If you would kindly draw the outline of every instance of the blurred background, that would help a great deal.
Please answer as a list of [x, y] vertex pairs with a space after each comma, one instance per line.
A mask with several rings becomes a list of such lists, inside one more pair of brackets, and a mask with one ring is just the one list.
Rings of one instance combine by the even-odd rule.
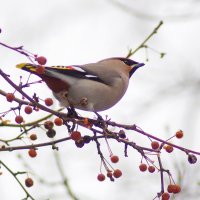
[[[12, 46], [21, 46], [33, 53], [45, 56], [48, 60], [47, 65], [60, 65], [83, 64], [97, 61], [106, 58], [116, 56], [126, 56], [130, 48], [135, 49], [153, 30], [162, 19], [164, 23], [157, 33], [146, 44], [153, 49], [141, 49], [130, 58], [140, 62], [145, 62], [145, 66], [136, 72], [131, 80], [127, 93], [119, 103], [107, 111], [100, 113], [104, 116], [108, 115], [112, 120], [122, 124], [137, 124], [145, 131], [158, 137], [165, 139], [174, 134], [180, 128], [186, 133], [182, 140], [172, 140], [177, 144], [200, 152], [199, 138], [200, 120], [200, 66], [199, 62], [200, 44], [200, 1], [196, 0], [96, 0], [54, 0], [43, 1], [39, 0], [31, 1], [21, 0], [15, 1], [9, 0], [5, 1], [0, 0], [0, 27], [2, 31], [0, 35], [0, 41]], [[128, 149], [128, 159], [123, 156], [123, 145], [110, 141], [112, 152], [120, 157], [120, 163], [115, 165], [122, 170], [124, 176], [113, 183], [107, 180], [102, 183], [97, 181], [96, 177], [99, 172], [100, 161], [95, 144], [91, 143], [79, 149], [71, 142], [64, 142], [58, 145], [59, 149], [59, 158], [71, 188], [79, 200], [119, 200], [124, 199], [128, 200], [137, 199], [142, 200], [153, 199], [160, 190], [160, 180], [159, 173], [141, 173], [138, 169], [141, 157], [132, 149]], [[45, 147], [38, 150], [38, 155], [35, 159], [29, 158], [26, 150], [15, 152], [1, 152], [1, 158], [13, 171], [28, 171], [35, 181], [35, 185], [29, 190], [36, 200], [58, 200], [71, 199], [66, 191], [65, 187], [60, 183], [62, 179], [56, 163], [57, 154], [49, 147]], [[199, 160], [196, 165], [190, 165], [187, 161], [187, 156], [176, 149], [171, 155], [163, 152], [162, 157], [165, 168], [170, 169], [174, 178], [182, 187], [182, 193], [176, 195], [176, 199], [187, 200], [199, 200], [199, 185], [200, 181]], [[18, 83], [21, 75], [24, 81], [28, 77], [27, 73], [18, 70], [14, 66], [21, 62], [29, 62], [25, 57], [15, 52], [0, 46], [0, 67], [7, 73], [11, 75], [12, 80]], [[21, 199], [25, 197], [24, 193], [11, 175], [2, 167], [3, 174], [0, 178], [1, 200]], [[36, 92], [42, 98], [53, 97], [44, 84], [36, 84], [25, 90], [30, 94]], [[130, 131], [126, 134], [138, 145], [150, 147], [150, 143], [148, 139]], [[19, 133], [19, 129], [1, 128], [0, 138], [10, 138]], [[56, 139], [67, 136], [67, 129], [63, 127], [57, 129]], [[41, 142], [49, 140], [41, 129], [35, 129]], [[14, 91], [1, 77], [1, 89], [10, 92]], [[101, 147], [105, 157], [109, 158], [109, 153], [105, 141], [101, 140]], [[5, 98], [0, 95], [0, 101], [4, 103], [0, 105], [1, 112], [10, 106], [5, 104]], [[30, 144], [27, 139], [12, 144], [17, 145]], [[38, 113], [30, 117], [26, 116], [27, 122], [37, 118]], [[91, 113], [79, 112], [84, 116], [93, 117]], [[159, 52], [163, 52], [167, 54], [161, 60]], [[87, 130], [83, 129], [81, 134], [90, 134]], [[6, 117], [14, 120], [12, 113]], [[35, 76], [31, 76], [31, 80], [39, 80]], [[26, 176], [22, 174], [21, 181]], [[46, 181], [42, 184], [41, 178]], [[56, 103], [55, 108], [60, 107]]]

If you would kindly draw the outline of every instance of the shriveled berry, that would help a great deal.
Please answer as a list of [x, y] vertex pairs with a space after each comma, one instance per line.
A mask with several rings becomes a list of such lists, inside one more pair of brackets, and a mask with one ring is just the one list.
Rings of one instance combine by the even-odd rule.
[[46, 133], [46, 135], [50, 138], [51, 138], [55, 137], [56, 133], [57, 132], [53, 129], [49, 129]]
[[37, 74], [44, 74], [45, 72], [45, 67], [43, 66], [37, 66], [36, 71]]
[[15, 122], [19, 124], [21, 124], [23, 121], [23, 117], [20, 115], [19, 115], [15, 117]]
[[32, 187], [34, 183], [32, 179], [33, 178], [26, 178], [25, 181], [25, 185], [28, 187]]
[[53, 122], [48, 120], [49, 121], [45, 121], [44, 126], [46, 129], [52, 129], [54, 127], [54, 123]]
[[111, 162], [113, 163], [117, 163], [119, 161], [119, 157], [115, 155], [112, 155], [110, 158]]
[[85, 135], [84, 137], [83, 135], [83, 139], [84, 143], [89, 143], [91, 141], [91, 137], [89, 135]]
[[37, 153], [35, 149], [29, 149], [28, 153], [30, 157], [34, 158], [35, 157], [37, 156]]
[[152, 141], [151, 144], [152, 149], [156, 150], [157, 149], [158, 149], [160, 145], [159, 144], [157, 141]]
[[166, 152], [170, 153], [174, 150], [173, 146], [169, 145], [166, 145], [165, 148]]
[[188, 162], [191, 164], [195, 164], [197, 161], [197, 157], [193, 154], [188, 154]]
[[33, 110], [31, 106], [26, 106], [24, 109], [25, 113], [27, 114], [31, 114]]
[[183, 136], [183, 132], [184, 131], [180, 130], [176, 132], [176, 138], [181, 139]]
[[37, 135], [36, 134], [32, 134], [28, 137], [30, 137], [30, 139], [34, 141], [35, 140], [37, 140]]
[[101, 173], [99, 175], [98, 173], [97, 179], [102, 182], [103, 181], [105, 180], [105, 175]]
[[78, 131], [73, 131], [70, 136], [72, 140], [77, 141], [79, 141], [81, 138], [81, 133]]
[[40, 57], [36, 57], [35, 60], [39, 63], [37, 64], [44, 65], [45, 65], [47, 61], [47, 59], [43, 56], [38, 56]]
[[147, 170], [147, 165], [145, 163], [141, 163], [139, 166], [140, 171], [144, 172], [145, 171]]
[[45, 105], [48, 106], [54, 105], [53, 104], [53, 99], [51, 98], [47, 98], [43, 101], [45, 101]]
[[120, 130], [118, 134], [120, 138], [126, 138], [126, 135], [124, 130]]
[[54, 123], [56, 126], [60, 126], [63, 125], [63, 120], [60, 118], [58, 117], [54, 119]]
[[120, 169], [115, 169], [113, 173], [113, 176], [116, 178], [118, 178], [122, 176], [122, 173]]
[[155, 167], [154, 166], [150, 166], [149, 165], [148, 170], [150, 173], [154, 173], [155, 171]]
[[82, 148], [84, 146], [84, 142], [83, 139], [79, 139], [81, 140], [75, 141], [75, 145], [79, 148]]
[[13, 93], [7, 93], [6, 96], [6, 98], [8, 102], [12, 102], [13, 101], [15, 97]]
[[169, 200], [170, 198], [170, 194], [166, 192], [165, 191], [162, 195], [162, 200]]

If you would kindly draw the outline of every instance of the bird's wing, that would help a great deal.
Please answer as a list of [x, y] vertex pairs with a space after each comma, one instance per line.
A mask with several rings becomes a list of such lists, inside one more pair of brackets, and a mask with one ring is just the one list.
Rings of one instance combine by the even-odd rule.
[[[98, 76], [91, 73], [89, 73], [85, 70], [81, 68], [81, 65], [74, 65], [70, 66], [57, 66], [45, 67], [44, 75], [52, 77], [54, 77], [54, 71], [56, 75], [56, 78], [58, 78], [58, 74], [69, 76], [74, 78], [85, 79], [91, 80], [93, 81], [97, 81], [103, 83], [104, 83]], [[16, 67], [35, 74], [38, 75], [36, 69], [39, 66], [37, 65], [26, 63], [20, 63], [22, 64], [18, 64]]]

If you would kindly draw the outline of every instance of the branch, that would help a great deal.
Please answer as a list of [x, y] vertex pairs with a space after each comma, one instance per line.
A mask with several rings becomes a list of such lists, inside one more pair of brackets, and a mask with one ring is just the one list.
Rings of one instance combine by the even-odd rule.
[[55, 150], [54, 155], [58, 169], [63, 181], [62, 181], [67, 191], [67, 192], [73, 200], [78, 200], [78, 199], [72, 191], [71, 186], [70, 188], [69, 182], [66, 176], [65, 175], [61, 162], [60, 157], [57, 151], [56, 152]]
[[29, 193], [22, 184], [17, 177], [18, 174], [21, 174], [18, 172], [19, 173], [14, 173], [5, 163], [0, 160], [0, 164], [2, 164], [7, 170], [7, 172], [8, 170], [11, 175], [12, 173], [12, 175], [16, 180], [19, 184], [26, 194], [27, 195], [26, 199], [30, 197], [32, 200], [35, 200]]
[[140, 49], [144, 47], [145, 47], [145, 45], [150, 38], [157, 33], [157, 32], [163, 23], [163, 21], [160, 21], [159, 23], [154, 29], [147, 37], [135, 50], [130, 49], [128, 55], [126, 57], [128, 58], [132, 56], [134, 54]]

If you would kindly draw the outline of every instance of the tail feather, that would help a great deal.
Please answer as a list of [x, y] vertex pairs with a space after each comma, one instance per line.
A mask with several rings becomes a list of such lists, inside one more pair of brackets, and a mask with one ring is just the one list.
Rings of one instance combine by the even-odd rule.
[[23, 70], [33, 73], [37, 72], [36, 71], [36, 67], [38, 66], [28, 63], [19, 63], [21, 64], [17, 64], [16, 67]]

